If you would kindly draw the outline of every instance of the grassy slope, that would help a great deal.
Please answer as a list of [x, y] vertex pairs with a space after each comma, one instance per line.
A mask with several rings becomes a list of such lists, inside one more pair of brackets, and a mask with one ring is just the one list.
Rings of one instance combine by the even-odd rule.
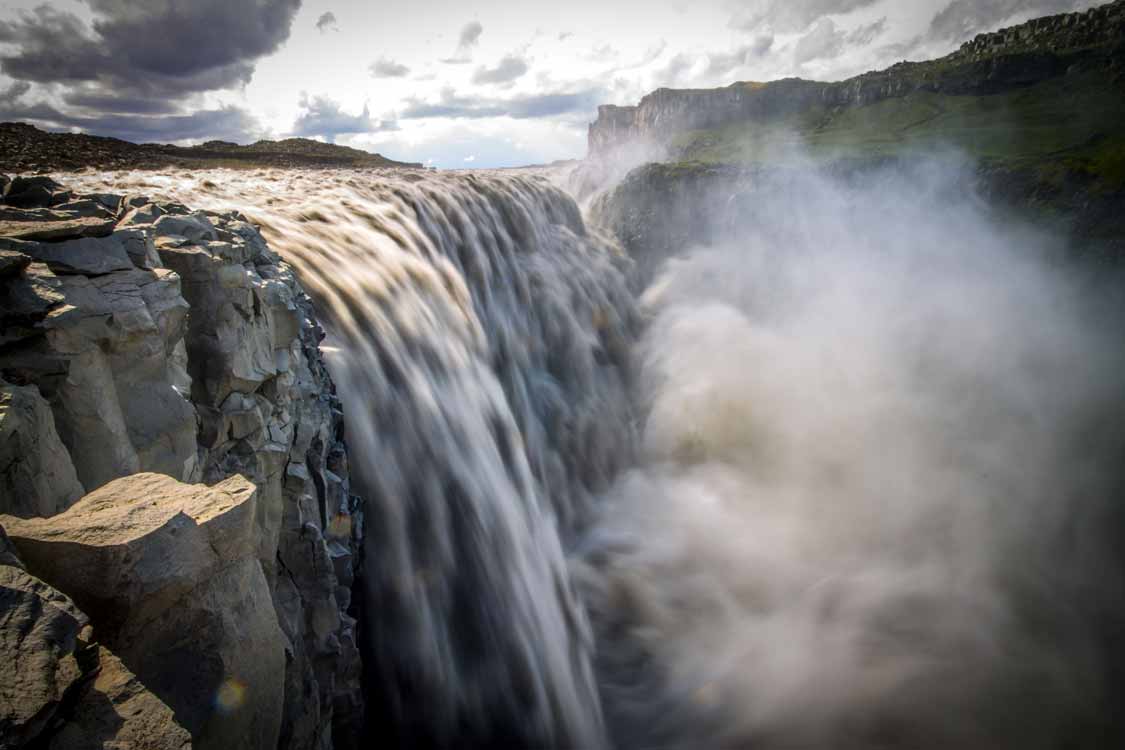
[[832, 111], [820, 107], [780, 122], [743, 122], [717, 130], [693, 131], [679, 135], [672, 143], [673, 159], [711, 164], [782, 164], [801, 156], [823, 162], [851, 158], [892, 157], [953, 148], [987, 165], [1032, 169], [1048, 180], [1053, 172], [1087, 175], [1105, 191], [1125, 188], [1125, 91], [1095, 72], [1054, 78], [1023, 89], [992, 95], [950, 95], [920, 92], [867, 105]]

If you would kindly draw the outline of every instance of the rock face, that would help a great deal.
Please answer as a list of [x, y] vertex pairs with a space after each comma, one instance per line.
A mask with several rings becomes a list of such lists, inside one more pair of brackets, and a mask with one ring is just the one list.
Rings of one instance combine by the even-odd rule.
[[[246, 616], [266, 611], [280, 629], [282, 676], [274, 675], [281, 697], [265, 724], [247, 732], [276, 737], [281, 748], [349, 746], [358, 735], [363, 712], [353, 620], [348, 613], [363, 525], [359, 500], [351, 494], [340, 406], [318, 346], [324, 335], [294, 274], [241, 215], [194, 212], [179, 204], [156, 204], [140, 196], [76, 196], [48, 177], [3, 179], [15, 201], [0, 207], [0, 513], [23, 517], [50, 516], [48, 527], [81, 496], [143, 471], [183, 482], [216, 485], [239, 474], [256, 486], [249, 557], [216, 572], [239, 605], [202, 595], [194, 628], [214, 627], [238, 634]], [[100, 578], [70, 579], [60, 590], [97, 610], [96, 623], [119, 634], [122, 623], [100, 623], [108, 609], [92, 604], [108, 597], [132, 602], [136, 592], [107, 588]], [[140, 676], [159, 693], [178, 670], [174, 659]], [[208, 743], [208, 724], [189, 710], [184, 721], [199, 743]], [[130, 665], [141, 645], [119, 652], [117, 640], [113, 651]], [[211, 671], [218, 675], [229, 656], [217, 651]], [[243, 613], [219, 626], [221, 612]]]
[[665, 144], [684, 131], [716, 128], [733, 123], [773, 120], [815, 109], [858, 106], [922, 91], [950, 94], [992, 94], [1025, 86], [1078, 69], [1103, 68], [1108, 76], [1125, 76], [1125, 55], [1121, 55], [1121, 44], [1125, 37], [1125, 0], [1116, 1], [1091, 10], [1036, 19], [1020, 26], [977, 37], [946, 58], [922, 63], [899, 63], [886, 70], [865, 74], [833, 84], [791, 78], [767, 83], [739, 82], [723, 88], [689, 90], [659, 89], [642, 98], [637, 106], [602, 106], [588, 132], [588, 156], [601, 159], [625, 144], [636, 140]]
[[48, 404], [34, 387], [17, 387], [0, 380], [0, 496], [8, 500], [0, 510], [22, 517], [53, 515], [62, 511], [84, 494], [69, 454], [59, 438], [52, 413]]
[[171, 709], [156, 697], [107, 649], [89, 641], [93, 634], [88, 619], [69, 598], [24, 570], [4, 531], [0, 527], [0, 659], [5, 665], [5, 679], [0, 682], [0, 748], [34, 746], [60, 750], [82, 748], [131, 747], [152, 750], [191, 750], [191, 735], [174, 721]]
[[195, 737], [197, 748], [241, 747], [274, 750], [281, 725], [286, 645], [271, 604], [269, 589], [256, 556], [255, 502], [258, 488], [239, 476], [212, 487], [185, 485], [166, 475], [144, 473], [118, 479], [90, 494], [62, 514], [48, 519], [4, 519], [5, 526], [22, 559], [55, 587], [72, 593], [94, 622], [100, 639], [136, 673], [143, 683], [174, 710], [177, 721]]

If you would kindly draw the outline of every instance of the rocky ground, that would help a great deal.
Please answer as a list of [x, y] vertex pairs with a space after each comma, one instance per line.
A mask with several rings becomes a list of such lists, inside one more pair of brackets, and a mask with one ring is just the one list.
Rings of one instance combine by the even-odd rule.
[[363, 716], [351, 599], [363, 523], [359, 500], [351, 494], [341, 411], [318, 346], [323, 336], [308, 300], [288, 265], [269, 249], [256, 228], [238, 213], [206, 213], [133, 195], [78, 195], [43, 177], [0, 177], [0, 526], [0, 660], [16, 668], [0, 687], [0, 747], [315, 748], [349, 747]]
[[117, 139], [83, 134], [45, 132], [26, 123], [0, 123], [0, 171], [40, 172], [73, 170], [90, 167], [100, 169], [155, 169], [169, 167], [199, 168], [210, 167], [299, 167], [303, 168], [350, 167], [377, 168], [423, 168], [422, 164], [395, 161], [377, 154], [302, 138], [293, 138], [280, 141], [262, 141], [246, 146], [220, 141], [211, 141], [197, 146], [185, 147], [163, 144], [137, 144]]

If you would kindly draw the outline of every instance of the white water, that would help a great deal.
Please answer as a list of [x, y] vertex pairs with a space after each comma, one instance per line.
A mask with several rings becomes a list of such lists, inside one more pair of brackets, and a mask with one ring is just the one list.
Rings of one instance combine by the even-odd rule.
[[[1094, 732], [1105, 705], [1098, 629], [1120, 581], [1098, 528], [1114, 488], [1122, 399], [1120, 347], [1091, 324], [1076, 287], [1038, 259], [1039, 237], [1000, 225], [961, 191], [962, 174], [878, 175], [860, 185], [808, 178], [757, 191], [749, 202], [712, 197], [731, 208], [729, 242], [671, 261], [642, 301], [649, 325], [631, 355], [639, 318], [615, 247], [586, 229], [573, 202], [542, 179], [514, 173], [442, 175], [267, 171], [97, 175], [89, 184], [177, 199], [190, 206], [245, 212], [295, 267], [331, 329], [332, 365], [346, 411], [351, 460], [368, 492], [367, 574], [371, 701], [403, 744], [582, 748], [1059, 747], [1070, 732]], [[630, 387], [631, 360], [641, 377]]]

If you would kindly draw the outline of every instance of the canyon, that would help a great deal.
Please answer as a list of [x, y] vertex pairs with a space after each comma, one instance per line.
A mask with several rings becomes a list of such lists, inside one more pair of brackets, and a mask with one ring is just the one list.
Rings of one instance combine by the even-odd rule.
[[1125, 380], [1121, 345], [1125, 114], [1125, 0], [1080, 13], [1055, 16], [975, 38], [948, 57], [829, 83], [795, 80], [649, 94], [636, 107], [601, 106], [583, 163], [513, 170], [438, 172], [314, 141], [162, 147], [0, 124], [0, 283], [0, 664], [0, 748], [304, 749], [506, 747], [574, 749], [739, 747], [1038, 748], [1116, 746], [1125, 662], [1120, 651]]

